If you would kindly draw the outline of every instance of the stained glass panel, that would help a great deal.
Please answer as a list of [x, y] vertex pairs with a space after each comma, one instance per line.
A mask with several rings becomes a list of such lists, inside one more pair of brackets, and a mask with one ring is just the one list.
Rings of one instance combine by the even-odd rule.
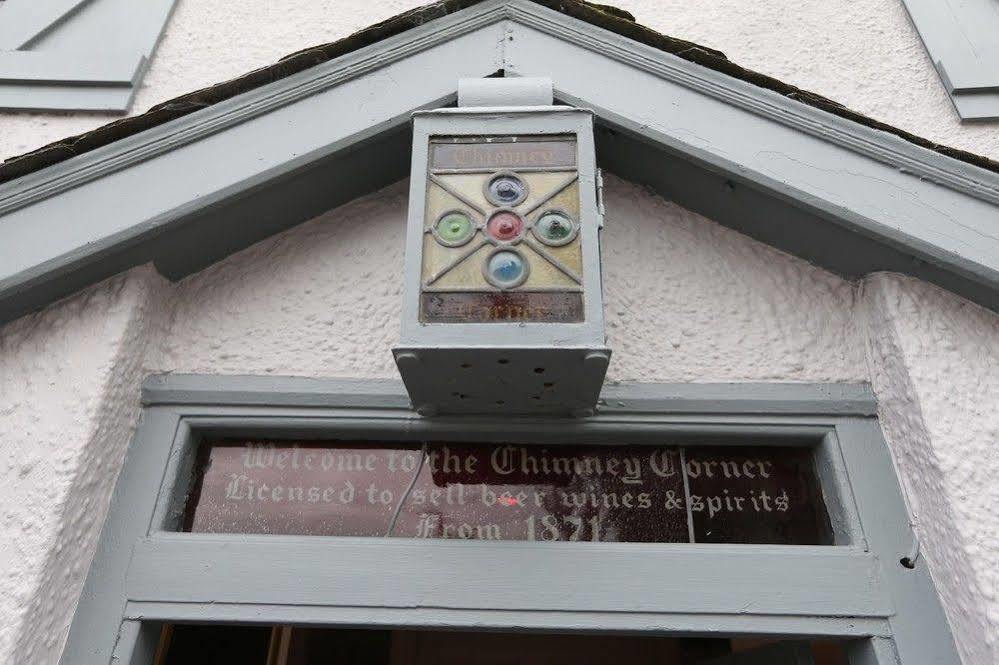
[[580, 322], [583, 318], [580, 194], [576, 161], [576, 142], [573, 136], [511, 136], [505, 137], [436, 137], [431, 140], [424, 226], [425, 236], [421, 276], [421, 321], [436, 323], [543, 322]]

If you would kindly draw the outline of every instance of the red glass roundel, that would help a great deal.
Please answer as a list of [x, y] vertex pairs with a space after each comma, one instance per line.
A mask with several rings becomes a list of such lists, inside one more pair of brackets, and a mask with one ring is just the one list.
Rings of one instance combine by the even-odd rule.
[[490, 236], [502, 242], [508, 242], [517, 239], [522, 235], [524, 227], [523, 219], [515, 213], [510, 211], [499, 211], [490, 218], [487, 224], [487, 230]]

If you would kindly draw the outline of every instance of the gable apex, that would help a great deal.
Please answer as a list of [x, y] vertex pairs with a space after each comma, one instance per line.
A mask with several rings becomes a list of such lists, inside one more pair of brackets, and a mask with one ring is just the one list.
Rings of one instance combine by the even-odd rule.
[[682, 205], [851, 278], [882, 269], [913, 274], [996, 310], [999, 306], [999, 167], [985, 158], [947, 149], [862, 117], [837, 104], [733, 65], [719, 52], [642, 28], [621, 10], [570, 0], [449, 0], [414, 10], [328, 45], [295, 53], [272, 66], [158, 106], [145, 113], [12, 160], [0, 169], [0, 231], [0, 322], [10, 320], [129, 267], [151, 261], [169, 278], [181, 278], [237, 250], [408, 174], [410, 112], [453, 104], [458, 79], [495, 75], [551, 77], [559, 101], [593, 109], [598, 119], [598, 156], [601, 166], [653, 189]]

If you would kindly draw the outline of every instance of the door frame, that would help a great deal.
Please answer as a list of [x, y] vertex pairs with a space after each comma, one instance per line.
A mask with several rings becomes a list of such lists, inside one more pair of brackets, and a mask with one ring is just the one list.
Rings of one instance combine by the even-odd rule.
[[[641, 384], [605, 386], [597, 415], [578, 419], [479, 416], [421, 417], [412, 411], [400, 381], [182, 375], [151, 376], [144, 384], [142, 417], [127, 454], [60, 663], [119, 663], [150, 665], [162, 623], [213, 622], [460, 629], [642, 632], [681, 635], [727, 634], [796, 638], [847, 638], [851, 665], [960, 665], [949, 627], [923, 559], [903, 565], [916, 544], [892, 461], [877, 420], [874, 396], [866, 384]], [[537, 443], [552, 446], [575, 443], [662, 444], [663, 437], [684, 437], [685, 447], [766, 437], [773, 445], [814, 445], [818, 473], [834, 530], [834, 546], [447, 541], [441, 540], [182, 533], [177, 530], [193, 475], [197, 446], [208, 437]], [[441, 583], [456, 574], [468, 584]], [[493, 565], [500, 550], [506, 566]]]

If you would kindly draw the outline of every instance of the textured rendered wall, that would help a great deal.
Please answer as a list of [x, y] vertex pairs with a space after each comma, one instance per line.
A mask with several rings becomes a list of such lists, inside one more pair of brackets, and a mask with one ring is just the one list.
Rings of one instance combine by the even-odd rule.
[[[6, 538], [0, 546], [5, 573], [0, 584], [0, 663], [54, 663], [90, 558], [111, 486], [136, 417], [139, 383], [146, 373], [164, 371], [370, 377], [395, 377], [389, 349], [397, 337], [406, 185], [401, 182], [260, 243], [180, 283], [168, 285], [146, 266], [0, 329], [0, 423], [8, 463], [0, 471], [0, 506]], [[603, 242], [608, 336], [615, 353], [609, 379], [651, 381], [872, 381], [879, 396], [886, 433], [912, 498], [926, 561], [938, 583], [967, 665], [993, 662], [997, 629], [996, 554], [999, 547], [999, 503], [989, 480], [999, 474], [995, 446], [999, 317], [915, 280], [877, 274], [858, 286], [754, 241], [611, 176], [605, 193], [608, 212]]]
[[157, 299], [152, 293], [162, 280], [148, 267], [115, 277], [42, 312], [0, 328], [0, 442], [3, 460], [0, 470], [0, 663], [15, 665], [56, 663], [96, 542], [117, 473], [138, 413], [138, 391]]
[[[661, 32], [720, 49], [737, 63], [833, 99], [860, 112], [942, 143], [999, 159], [999, 122], [961, 125], [900, 0], [832, 0], [804, 2], [789, 0], [701, 0], [613, 0], [609, 1], [634, 13], [639, 21]], [[328, 42], [425, 2], [420, 0], [243, 0], [239, 3], [216, 0], [180, 0], [131, 111], [139, 114], [155, 104], [196, 89], [234, 77], [308, 46]], [[102, 125], [111, 119], [100, 114], [0, 114], [0, 159], [23, 153], [40, 145]]]
[[[866, 381], [863, 350], [852, 321], [852, 285], [830, 274], [648, 194], [632, 184], [608, 176], [606, 195], [607, 217], [603, 239], [607, 328], [613, 352], [610, 379], [657, 381], [731, 381], [749, 380]], [[407, 189], [403, 182], [261, 243], [181, 283], [170, 335], [164, 339], [158, 368], [171, 371], [398, 377], [389, 350], [398, 336], [400, 299], [398, 267], [402, 264]]]
[[869, 363], [884, 430], [908, 494], [915, 529], [922, 544], [922, 554], [943, 597], [965, 665], [999, 663], [999, 482], [999, 361], [999, 317], [934, 286], [895, 274], [872, 275], [865, 281], [861, 317], [867, 321]]
[[[54, 663], [135, 418], [140, 377], [151, 370], [353, 376], [395, 376], [388, 351], [397, 334], [399, 295], [394, 269], [401, 264], [404, 188], [398, 184], [258, 245], [177, 285], [166, 285], [148, 268], [137, 269], [0, 330], [0, 431], [5, 460], [0, 469], [0, 663]], [[702, 381], [768, 380], [831, 381], [871, 380], [878, 394], [886, 433], [911, 498], [924, 550], [968, 665], [997, 663], [999, 617], [999, 502], [996, 493], [999, 317], [917, 281], [882, 274], [858, 287], [615, 180], [609, 178], [605, 243], [608, 337], [615, 350], [611, 379]], [[899, 0], [739, 1], [619, 0], [646, 25], [723, 50], [735, 61], [813, 91], [926, 137], [999, 159], [999, 123], [960, 125]], [[239, 74], [310, 44], [333, 40], [415, 5], [417, 1], [303, 0], [220, 2], [216, 0], [181, 0], [133, 111]], [[111, 120], [102, 115], [0, 114], [0, 159]]]

